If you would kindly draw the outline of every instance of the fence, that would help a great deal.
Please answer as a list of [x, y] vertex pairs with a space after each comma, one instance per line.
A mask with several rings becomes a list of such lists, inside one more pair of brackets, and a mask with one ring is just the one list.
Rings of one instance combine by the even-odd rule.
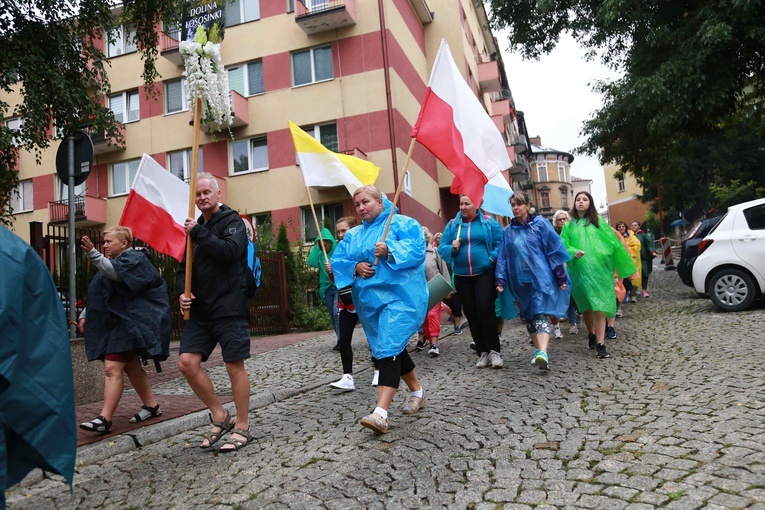
[[[84, 236], [88, 236], [99, 251], [103, 251], [103, 238], [100, 229], [83, 227], [75, 229], [76, 254], [75, 283], [76, 287], [74, 296], [70, 296], [69, 287], [68, 227], [61, 225], [48, 224], [45, 236], [42, 232], [42, 225], [38, 223], [31, 226], [31, 245], [36, 248], [50, 270], [62, 301], [67, 317], [70, 304], [74, 302], [78, 315], [87, 302], [87, 286], [98, 271], [87, 262], [87, 257], [79, 245], [79, 240]], [[251, 334], [260, 335], [289, 332], [285, 255], [278, 252], [262, 252], [258, 254], [262, 267], [261, 285], [255, 298], [249, 301], [250, 315], [249, 319]], [[167, 283], [172, 316], [172, 334], [175, 339], [179, 337], [183, 327], [183, 318], [179, 306], [176, 288], [176, 277], [178, 262], [173, 258], [153, 250], [140, 240], [135, 238], [134, 246], [146, 248], [152, 262]]]

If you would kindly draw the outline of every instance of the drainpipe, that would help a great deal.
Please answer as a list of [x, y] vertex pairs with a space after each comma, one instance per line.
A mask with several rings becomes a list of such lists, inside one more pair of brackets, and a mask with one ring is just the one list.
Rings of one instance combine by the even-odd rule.
[[[386, 98], [389, 135], [391, 142], [391, 155], [393, 170], [393, 177], [395, 186], [399, 186], [398, 168], [396, 150], [396, 140], [393, 113], [392, 98], [389, 65], [389, 56], [388, 51], [383, 0], [378, 0], [383, 64]], [[397, 204], [400, 213], [402, 209], [401, 203]]]

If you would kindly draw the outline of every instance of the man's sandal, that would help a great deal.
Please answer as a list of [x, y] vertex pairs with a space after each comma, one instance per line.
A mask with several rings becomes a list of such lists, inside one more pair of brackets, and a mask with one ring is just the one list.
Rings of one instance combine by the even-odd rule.
[[222, 438], [222, 436], [229, 432], [235, 425], [235, 419], [233, 419], [229, 411], [226, 411], [227, 414], [225, 419], [220, 422], [215, 422], [213, 419], [212, 414], [208, 413], [213, 427], [220, 428], [219, 432], [211, 431], [204, 436], [208, 443], [207, 445], [201, 444], [200, 449], [209, 449]]
[[[219, 452], [224, 453], [236, 451], [242, 448], [254, 440], [254, 438], [249, 429], [233, 429], [228, 439], [219, 450]], [[234, 438], [234, 435], [240, 436], [245, 439]], [[234, 446], [232, 447], [226, 448], [226, 446]]]
[[103, 434], [111, 432], [112, 422], [108, 420], [104, 417], [99, 415], [99, 416], [90, 421], [81, 423], [79, 427], [84, 430], [92, 432], [97, 432]]
[[142, 406], [141, 410], [137, 413], [130, 419], [130, 423], [137, 423], [146, 420], [150, 418], [161, 416], [162, 412], [158, 403], [154, 408], [143, 405]]

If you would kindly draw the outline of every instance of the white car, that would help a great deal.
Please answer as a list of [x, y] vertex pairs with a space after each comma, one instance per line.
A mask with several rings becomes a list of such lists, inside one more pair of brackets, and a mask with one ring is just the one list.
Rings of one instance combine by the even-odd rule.
[[697, 292], [708, 295], [716, 306], [725, 311], [739, 311], [748, 308], [757, 298], [765, 293], [765, 198], [731, 206], [727, 213], [699, 244], [698, 255], [692, 270], [693, 285]]

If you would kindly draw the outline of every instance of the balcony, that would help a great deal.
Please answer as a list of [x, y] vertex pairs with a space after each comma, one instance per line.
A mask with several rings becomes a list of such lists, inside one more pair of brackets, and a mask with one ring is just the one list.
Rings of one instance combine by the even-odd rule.
[[488, 62], [478, 64], [478, 79], [481, 89], [484, 93], [491, 92], [500, 92], [502, 89], [500, 79], [498, 64], [496, 60], [493, 60]]
[[[230, 127], [231, 129], [249, 125], [249, 108], [248, 99], [243, 96], [237, 91], [230, 91], [229, 96], [231, 109], [232, 121]], [[206, 127], [203, 122], [200, 127], [203, 132], [208, 133], [209, 131], [207, 125]], [[190, 117], [189, 124], [193, 126], [193, 115], [190, 109]], [[222, 132], [226, 127], [219, 124], [216, 128]]]
[[499, 130], [504, 133], [506, 124], [511, 112], [510, 102], [507, 98], [503, 100], [496, 100], [491, 103], [491, 118]]
[[[94, 147], [94, 154], [96, 155], [105, 154], [122, 150], [124, 150], [124, 147], [119, 147], [116, 143], [116, 139], [112, 138], [107, 139], [105, 133], [101, 132], [94, 132], [91, 126], [86, 126], [81, 128], [84, 131], [90, 136]], [[123, 124], [119, 124], [119, 128], [121, 132], [124, 141], [125, 128]]]
[[173, 30], [168, 33], [161, 32], [159, 37], [160, 55], [180, 67], [183, 66], [183, 61], [179, 50], [180, 34], [180, 30]]
[[[106, 200], [102, 198], [87, 196], [75, 196], [75, 224], [79, 227], [84, 227], [102, 225], [106, 224]], [[53, 224], [68, 222], [69, 206], [68, 200], [60, 200], [48, 203], [49, 217], [49, 222]]]
[[295, 4], [295, 21], [306, 34], [311, 35], [320, 33], [331, 30], [348, 27], [356, 24], [355, 15], [355, 0], [297, 0]]
[[523, 157], [516, 157], [516, 161], [513, 165], [509, 170], [511, 180], [515, 182], [523, 181], [525, 179], [529, 177], [528, 164]]

